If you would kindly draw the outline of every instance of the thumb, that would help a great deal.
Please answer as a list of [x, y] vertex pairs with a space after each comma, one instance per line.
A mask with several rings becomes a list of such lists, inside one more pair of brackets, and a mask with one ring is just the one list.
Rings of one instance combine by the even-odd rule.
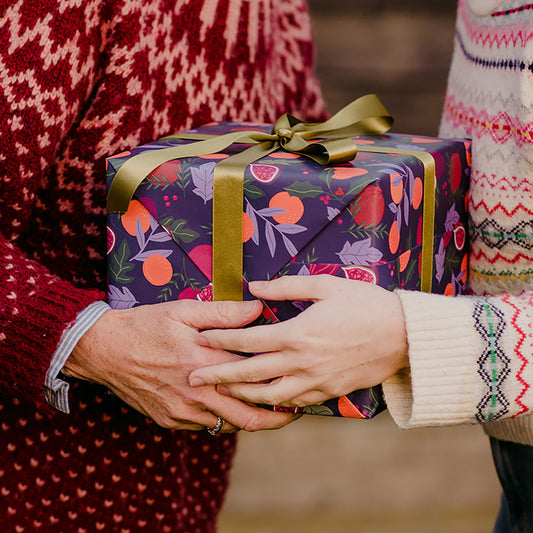
[[186, 324], [196, 329], [231, 328], [239, 328], [249, 323], [258, 317], [262, 311], [263, 307], [263, 303], [257, 300], [251, 301], [227, 301], [203, 302], [190, 300], [188, 302], [187, 311], [181, 310], [180, 315], [181, 320]]

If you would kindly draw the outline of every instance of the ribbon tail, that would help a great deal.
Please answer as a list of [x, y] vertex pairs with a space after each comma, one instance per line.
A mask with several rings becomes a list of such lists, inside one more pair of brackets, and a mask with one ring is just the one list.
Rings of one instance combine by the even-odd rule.
[[250, 138], [241, 131], [215, 137], [200, 141], [162, 149], [143, 152], [125, 161], [116, 173], [108, 192], [107, 212], [123, 213], [127, 211], [130, 202], [135, 192], [144, 179], [159, 166], [168, 161], [186, 157], [193, 157], [221, 151], [244, 137]]

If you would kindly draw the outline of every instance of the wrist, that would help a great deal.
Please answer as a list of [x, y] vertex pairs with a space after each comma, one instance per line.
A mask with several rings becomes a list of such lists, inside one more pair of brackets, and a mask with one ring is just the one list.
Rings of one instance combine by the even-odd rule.
[[108, 385], [105, 378], [110, 363], [108, 339], [112, 338], [111, 334], [117, 311], [113, 310], [107, 310], [91, 327], [79, 340], [65, 363], [62, 371], [66, 376], [103, 385]]

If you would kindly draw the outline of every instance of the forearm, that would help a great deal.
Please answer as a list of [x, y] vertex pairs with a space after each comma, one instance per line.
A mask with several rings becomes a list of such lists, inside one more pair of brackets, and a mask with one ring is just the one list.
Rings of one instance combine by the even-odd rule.
[[385, 398], [393, 418], [401, 427], [413, 427], [467, 423], [480, 424], [490, 421], [529, 413], [533, 404], [528, 385], [533, 382], [533, 374], [530, 363], [533, 359], [532, 348], [527, 340], [533, 335], [531, 293], [525, 293], [520, 296], [503, 295], [491, 297], [461, 297], [455, 298], [404, 291], [398, 291], [405, 312], [409, 349], [410, 370], [393, 376], [384, 383]]
[[37, 263], [25, 257], [20, 250], [0, 236], [0, 330], [0, 383], [3, 389], [11, 394], [28, 397], [37, 403], [43, 402], [43, 383], [52, 358], [64, 330], [71, 325], [80, 311], [95, 301], [103, 299], [106, 295], [98, 291], [78, 289], [71, 284], [51, 275], [48, 270]]

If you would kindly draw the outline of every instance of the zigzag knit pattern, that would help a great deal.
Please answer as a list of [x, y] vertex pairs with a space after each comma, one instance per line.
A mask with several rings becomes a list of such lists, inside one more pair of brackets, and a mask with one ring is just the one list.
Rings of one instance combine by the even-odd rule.
[[[469, 202], [471, 251], [470, 260], [470, 288], [472, 293], [489, 295], [475, 306], [473, 319], [484, 349], [478, 360], [481, 397], [477, 400], [477, 422], [483, 422], [530, 413], [533, 408], [532, 384], [533, 342], [532, 299], [533, 279], [533, 12], [530, 5], [514, 0], [500, 1], [497, 10], [482, 16], [476, 15], [465, 0], [459, 2], [455, 49], [440, 134], [472, 137], [472, 176]], [[528, 437], [507, 437], [522, 441]], [[508, 434], [499, 432], [498, 436], [505, 439]]]
[[314, 74], [310, 22], [304, 0], [107, 0], [14, 0], [0, 5], [0, 225], [0, 371], [2, 427], [0, 446], [0, 513], [5, 531], [149, 531], [212, 532], [225, 490], [235, 442], [229, 436], [214, 439], [194, 434], [161, 430], [105, 393], [96, 394], [93, 387], [79, 385], [72, 401], [74, 415], [46, 418], [34, 407], [41, 404], [44, 374], [63, 330], [85, 306], [101, 297], [105, 281], [105, 157], [152, 139], [214, 120], [272, 121], [287, 110], [310, 120], [324, 119], [324, 108]]

